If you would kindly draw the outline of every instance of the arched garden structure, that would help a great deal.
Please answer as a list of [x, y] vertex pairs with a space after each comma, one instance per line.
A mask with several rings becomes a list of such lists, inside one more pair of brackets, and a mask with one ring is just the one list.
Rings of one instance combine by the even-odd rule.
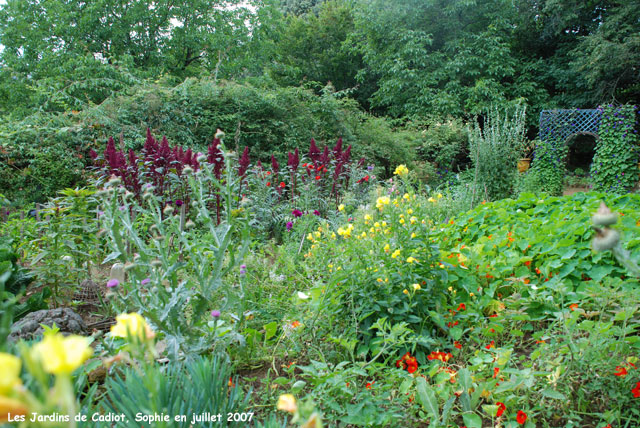
[[619, 106], [610, 105], [596, 109], [569, 109], [543, 110], [540, 115], [539, 142], [535, 148], [533, 168], [540, 176], [546, 190], [557, 194], [562, 192], [568, 149], [568, 141], [575, 135], [586, 134], [596, 138], [596, 148], [590, 170], [591, 179], [595, 189], [614, 192], [630, 191], [638, 182], [638, 169], [639, 155], [636, 123], [637, 107], [629, 105]]

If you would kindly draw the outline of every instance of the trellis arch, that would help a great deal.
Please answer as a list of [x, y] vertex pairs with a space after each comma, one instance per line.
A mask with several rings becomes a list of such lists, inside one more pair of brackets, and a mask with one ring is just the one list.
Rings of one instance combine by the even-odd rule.
[[597, 138], [602, 116], [602, 110], [598, 109], [556, 109], [552, 110], [544, 110], [540, 113], [539, 132], [539, 136], [541, 140], [547, 142], [552, 140], [566, 142], [568, 138], [576, 134], [590, 134]]

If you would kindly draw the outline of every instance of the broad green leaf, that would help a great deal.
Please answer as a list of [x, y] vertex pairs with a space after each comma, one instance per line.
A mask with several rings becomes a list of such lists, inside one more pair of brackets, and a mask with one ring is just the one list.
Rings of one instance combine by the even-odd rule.
[[467, 427], [468, 428], [482, 428], [482, 418], [478, 415], [474, 413], [465, 413], [464, 415], [463, 413], [463, 418], [464, 422]]
[[262, 326], [265, 330], [265, 340], [268, 340], [272, 338], [276, 334], [278, 326], [276, 322], [272, 322]]
[[439, 407], [437, 398], [432, 388], [427, 384], [425, 379], [420, 376], [417, 380], [417, 397], [419, 401], [422, 406], [431, 416], [435, 418], [439, 418]]

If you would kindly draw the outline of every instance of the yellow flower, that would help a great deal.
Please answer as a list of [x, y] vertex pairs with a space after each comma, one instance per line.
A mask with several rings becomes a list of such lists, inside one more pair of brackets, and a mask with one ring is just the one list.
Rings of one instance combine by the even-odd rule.
[[416, 233], [412, 233], [411, 236], [411, 238], [415, 238], [417, 236]]
[[116, 325], [111, 327], [111, 336], [126, 338], [130, 336], [136, 337], [140, 340], [151, 339], [156, 336], [146, 321], [139, 313], [131, 313], [129, 314], [121, 314], [116, 317]]
[[421, 287], [418, 283], [414, 283], [413, 285], [412, 283], [412, 286], [416, 291], [421, 289]]
[[406, 261], [408, 262], [406, 263], [411, 263], [418, 262], [418, 260], [413, 257], [408, 257]]
[[407, 193], [406, 192], [403, 196], [403, 199], [408, 200], [410, 200], [410, 195]]
[[405, 221], [402, 217], [399, 221], [400, 224], [404, 224], [405, 222]]
[[307, 239], [311, 241], [314, 241], [314, 237], [313, 237], [312, 233], [310, 233], [307, 235]]
[[345, 207], [344, 204], [340, 204], [338, 207], [339, 212], [340, 211], [344, 211]]
[[376, 204], [376, 207], [381, 210], [382, 210], [385, 205], [389, 205], [390, 201], [390, 199], [388, 196], [378, 197]]
[[381, 282], [380, 283], [384, 282], [382, 278], [377, 278], [377, 282]]
[[414, 216], [413, 215], [410, 219], [410, 223], [413, 224], [415, 224], [417, 222], [417, 218]]
[[428, 198], [428, 202], [430, 202], [435, 203], [436, 201], [433, 197], [429, 197], [431, 198]]
[[394, 172], [395, 175], [404, 176], [406, 176], [409, 172], [408, 168], [403, 164], [399, 165], [398, 165]]
[[366, 222], [371, 221], [373, 219], [371, 215], [370, 214], [366, 214], [365, 217], [364, 216]]
[[45, 371], [52, 374], [70, 374], [84, 363], [93, 354], [93, 350], [90, 346], [91, 339], [82, 336], [72, 335], [66, 337], [59, 333], [46, 333], [42, 341], [38, 343], [32, 348], [32, 352], [35, 359], [40, 361]]
[[380, 227], [380, 223], [379, 222], [375, 222], [374, 225], [374, 227], [378, 228]]
[[406, 289], [405, 290], [404, 288], [403, 293], [407, 295], [409, 294], [409, 291]]
[[17, 357], [13, 355], [5, 353], [0, 353], [0, 372], [4, 373], [0, 379], [0, 395], [7, 395], [16, 386], [20, 386], [21, 382], [19, 375], [21, 368], [21, 360]]
[[387, 224], [384, 220], [381, 224], [382, 227], [386, 227], [387, 225]]
[[444, 196], [440, 193], [436, 194], [437, 199], [440, 199]]
[[414, 210], [410, 208], [407, 210], [407, 214], [411, 215], [414, 211], [412, 211]]
[[28, 410], [24, 404], [17, 400], [11, 398], [5, 397], [0, 395], [0, 424], [7, 422], [9, 414], [11, 414], [13, 420], [16, 416], [23, 416], [28, 414]]
[[387, 252], [391, 249], [390, 248], [389, 244], [385, 244], [385, 246], [383, 248], [384, 251]]
[[285, 411], [291, 413], [295, 413], [297, 410], [297, 406], [295, 397], [291, 394], [284, 394], [279, 397], [277, 405], [277, 409]]
[[391, 257], [395, 259], [396, 258], [399, 256], [400, 256], [401, 252], [400, 250], [395, 250], [392, 254], [392, 256]]

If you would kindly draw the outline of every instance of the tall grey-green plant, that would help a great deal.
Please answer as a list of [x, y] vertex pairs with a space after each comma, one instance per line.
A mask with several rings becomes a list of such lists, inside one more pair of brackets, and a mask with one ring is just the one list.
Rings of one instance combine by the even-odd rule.
[[[188, 353], [203, 353], [220, 343], [220, 339], [242, 341], [242, 337], [232, 329], [219, 327], [220, 322], [211, 322], [210, 311], [236, 312], [234, 316], [242, 325], [244, 313], [243, 284], [235, 287], [225, 283], [223, 278], [240, 263], [248, 245], [248, 231], [246, 219], [233, 216], [231, 205], [237, 192], [238, 180], [233, 173], [230, 162], [231, 153], [221, 144], [227, 170], [222, 181], [216, 178], [212, 165], [202, 161], [198, 171], [185, 169], [192, 203], [189, 218], [184, 204], [178, 210], [155, 197], [150, 188], [146, 189], [141, 203], [119, 185], [119, 179], [111, 179], [101, 194], [104, 198], [104, 226], [111, 252], [104, 262], [117, 260], [124, 263], [129, 278], [112, 291], [113, 303], [117, 310], [136, 310], [154, 323], [157, 330], [164, 334], [171, 358], [180, 358]], [[210, 215], [210, 205], [215, 202], [218, 195], [225, 206], [222, 220], [218, 225], [217, 218]], [[148, 215], [152, 223], [148, 231], [137, 229], [135, 215]]]
[[477, 200], [487, 199], [496, 200], [508, 197], [513, 195], [517, 175], [516, 164], [520, 153], [525, 143], [525, 128], [526, 106], [520, 103], [512, 109], [501, 109], [494, 107], [487, 110], [483, 127], [477, 119], [469, 130], [470, 152], [474, 167], [474, 196], [472, 204]]

